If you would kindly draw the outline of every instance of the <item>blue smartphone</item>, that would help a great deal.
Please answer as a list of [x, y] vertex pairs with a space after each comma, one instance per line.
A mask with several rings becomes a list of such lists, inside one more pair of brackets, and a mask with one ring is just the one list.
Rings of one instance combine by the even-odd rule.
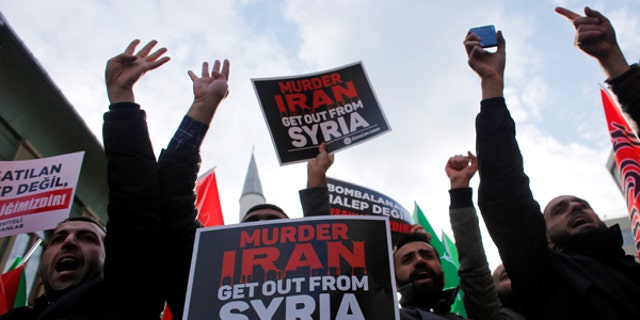
[[496, 31], [494, 25], [488, 25], [486, 26], [476, 27], [470, 29], [471, 32], [477, 35], [481, 38], [481, 45], [483, 48], [494, 47], [498, 44], [496, 36]]

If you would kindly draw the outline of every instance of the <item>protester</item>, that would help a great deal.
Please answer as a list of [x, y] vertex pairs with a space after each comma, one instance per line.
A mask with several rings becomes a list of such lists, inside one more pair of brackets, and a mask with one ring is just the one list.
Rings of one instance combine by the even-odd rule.
[[460, 286], [464, 294], [464, 305], [468, 316], [475, 320], [517, 319], [521, 320], [525, 318], [517, 312], [518, 307], [512, 296], [510, 281], [502, 265], [497, 267], [492, 277], [485, 253], [480, 232], [479, 221], [472, 199], [472, 190], [469, 186], [469, 182], [476, 172], [478, 168], [476, 156], [469, 152], [467, 156], [457, 155], [449, 158], [445, 166], [445, 170], [450, 181], [450, 205], [449, 212], [451, 225], [458, 253]]
[[[200, 166], [200, 147], [219, 104], [228, 94], [229, 62], [216, 60], [211, 71], [207, 62], [203, 62], [200, 77], [190, 70], [188, 74], [193, 83], [194, 100], [168, 146], [161, 154], [157, 163], [149, 140], [144, 111], [134, 102], [131, 87], [145, 72], [144, 67], [131, 60], [133, 51], [128, 48], [125, 53], [111, 59], [107, 66], [107, 86], [111, 104], [110, 111], [105, 114], [104, 137], [105, 149], [110, 162], [109, 173], [112, 211], [123, 212], [153, 208], [145, 222], [141, 221], [138, 228], [153, 229], [158, 237], [150, 263], [145, 262], [148, 268], [140, 269], [146, 275], [151, 273], [153, 278], [146, 276], [151, 283], [146, 288], [154, 288], [152, 295], [162, 294], [154, 300], [154, 317], [161, 312], [165, 299], [174, 317], [180, 318], [183, 311], [196, 229], [200, 226], [195, 205], [195, 184]], [[115, 188], [130, 185], [134, 172], [147, 172], [148, 176], [143, 176], [139, 186], [121, 190]], [[118, 250], [121, 257], [134, 262], [138, 253], [129, 251], [125, 254]], [[123, 195], [120, 208], [114, 207], [114, 190]], [[130, 281], [139, 281], [139, 275], [132, 274]], [[137, 40], [131, 43], [135, 48]], [[136, 159], [147, 159], [142, 162]], [[137, 241], [145, 241], [139, 237]], [[110, 224], [113, 219], [110, 215]]]
[[502, 260], [511, 280], [513, 293], [527, 319], [640, 319], [640, 307], [637, 303], [637, 298], [640, 294], [640, 266], [631, 255], [625, 257], [619, 225], [607, 229], [586, 201], [574, 196], [562, 196], [551, 201], [542, 215], [540, 207], [531, 194], [528, 177], [524, 172], [523, 161], [515, 135], [515, 124], [507, 108], [503, 94], [506, 56], [505, 41], [502, 32], [497, 31], [498, 46], [494, 53], [481, 48], [479, 36], [469, 32], [463, 42], [469, 59], [468, 64], [480, 76], [482, 93], [481, 109], [476, 119], [476, 142], [480, 179], [478, 203], [487, 228], [499, 251]]
[[[154, 310], [162, 300], [162, 293], [155, 290], [155, 269], [143, 274], [138, 271], [151, 266], [158, 259], [155, 255], [159, 242], [158, 226], [154, 220], [158, 213], [153, 206], [146, 211], [136, 209], [134, 201], [129, 201], [132, 206], [129, 211], [120, 211], [119, 208], [125, 207], [126, 195], [118, 192], [124, 190], [134, 193], [151, 183], [140, 179], [148, 170], [139, 172], [132, 168], [149, 160], [142, 158], [130, 157], [121, 161], [109, 161], [108, 175], [110, 188], [108, 213], [110, 230], [106, 234], [104, 244], [101, 239], [98, 243], [102, 252], [99, 256], [85, 254], [85, 244], [94, 237], [83, 231], [82, 237], [76, 237], [76, 233], [66, 227], [69, 222], [64, 222], [57, 228], [45, 248], [43, 257], [50, 256], [54, 259], [43, 258], [40, 267], [43, 283], [45, 294], [37, 299], [34, 307], [24, 307], [15, 309], [6, 314], [2, 319], [51, 319], [70, 318], [77, 319], [120, 318], [124, 319], [133, 318], [144, 319], [157, 318], [158, 313]], [[138, 42], [132, 42], [123, 54], [119, 55], [118, 59], [124, 59], [120, 66], [107, 63], [106, 81], [110, 100], [114, 97], [133, 100], [132, 86], [143, 72], [155, 69], [170, 60], [162, 55], [167, 51], [163, 48], [149, 54], [157, 42], [151, 41], [135, 55], [133, 53]], [[112, 168], [129, 160], [138, 161], [128, 166], [132, 175], [114, 180], [112, 174]], [[74, 222], [74, 227], [90, 230], [96, 228], [93, 222]], [[88, 265], [100, 266], [100, 274], [93, 273], [91, 277], [84, 274]], [[133, 295], [147, 290], [148, 294], [140, 296], [137, 300], [129, 300]], [[67, 286], [55, 286], [54, 281], [66, 280]], [[113, 80], [123, 80], [118, 87], [113, 87]], [[140, 280], [131, 282], [132, 275], [139, 276]], [[139, 74], [129, 73], [131, 69], [139, 70]], [[48, 275], [42, 274], [53, 269], [55, 273]], [[134, 251], [136, 259], [126, 259], [127, 256], [134, 256]], [[136, 250], [131, 250], [131, 244], [136, 244]], [[59, 241], [63, 241], [63, 245], [55, 245]], [[114, 181], [123, 184], [114, 186]], [[122, 171], [127, 171], [126, 165]]]
[[439, 254], [431, 244], [425, 231], [406, 233], [399, 238], [393, 253], [395, 270], [395, 274], [398, 291], [401, 295], [400, 304], [400, 316], [401, 320], [452, 319], [464, 319], [460, 315], [449, 312], [458, 292], [458, 288], [444, 290], [444, 277]]
[[101, 291], [96, 289], [101, 281], [103, 275], [105, 258], [105, 249], [104, 244], [106, 233], [104, 225], [97, 220], [87, 217], [67, 218], [57, 225], [45, 246], [42, 254], [39, 271], [44, 289], [44, 294], [36, 299], [34, 307], [28, 306], [15, 308], [0, 316], [2, 320], [15, 319], [58, 319], [55, 314], [73, 314], [77, 309], [77, 314], [89, 313], [96, 304], [91, 300], [95, 298], [106, 298]]
[[[40, 269], [44, 290], [48, 299], [53, 302], [63, 295], [67, 289], [102, 276], [105, 257], [104, 242], [106, 235], [106, 227], [98, 220], [88, 217], [76, 217], [66, 219], [59, 223], [53, 232], [47, 246], [41, 257], [42, 265]], [[80, 254], [76, 254], [67, 248], [77, 244]]]
[[[166, 149], [162, 151], [158, 162], [161, 193], [163, 201], [163, 247], [166, 251], [161, 262], [166, 265], [166, 274], [173, 275], [166, 280], [167, 303], [173, 315], [178, 319], [182, 316], [187, 288], [196, 229], [202, 226], [197, 217], [195, 186], [201, 162], [199, 153], [200, 147], [218, 106], [228, 95], [228, 82], [230, 70], [230, 63], [226, 60], [222, 61], [216, 60], [211, 71], [208, 63], [204, 61], [200, 77], [190, 70], [188, 74], [193, 83], [194, 100], [176, 133]], [[163, 258], [167, 256], [175, 260]]]

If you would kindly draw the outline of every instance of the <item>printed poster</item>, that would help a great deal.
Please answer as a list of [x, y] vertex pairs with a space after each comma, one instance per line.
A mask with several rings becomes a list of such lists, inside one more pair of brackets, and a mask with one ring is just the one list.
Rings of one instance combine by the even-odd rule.
[[402, 235], [410, 232], [411, 225], [414, 224], [411, 214], [400, 204], [388, 196], [374, 190], [333, 178], [327, 177], [331, 215], [352, 215], [359, 216], [366, 215], [388, 217], [389, 221], [392, 240], [392, 244], [395, 244]]
[[316, 157], [318, 145], [322, 142], [327, 142], [327, 151], [331, 153], [356, 145], [388, 132], [390, 128], [382, 109], [371, 86], [362, 62], [352, 64], [321, 72], [287, 77], [251, 79], [266, 121], [281, 165], [305, 161]]
[[84, 152], [78, 152], [46, 158], [14, 161], [0, 161], [0, 237], [4, 237], [24, 233], [52, 229], [61, 221], [69, 216], [81, 168]]
[[184, 315], [184, 319], [314, 319], [320, 320], [339, 319], [399, 319], [399, 314], [389, 233], [388, 220], [380, 217], [311, 217], [305, 218], [277, 220], [202, 228], [197, 231]]

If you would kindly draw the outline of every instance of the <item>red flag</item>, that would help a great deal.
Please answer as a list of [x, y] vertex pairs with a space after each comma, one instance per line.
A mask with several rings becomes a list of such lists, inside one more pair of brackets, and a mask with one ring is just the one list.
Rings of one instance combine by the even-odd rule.
[[18, 292], [20, 288], [20, 284], [23, 273], [24, 264], [22, 264], [17, 267], [0, 275], [0, 314], [3, 314], [13, 308]]
[[222, 225], [224, 224], [222, 212], [217, 185], [215, 172], [215, 168], [213, 168], [196, 180], [196, 206], [199, 212], [198, 218], [205, 227], [212, 226]]
[[612, 98], [604, 88], [601, 88], [601, 94], [611, 139], [616, 165], [621, 181], [620, 181], [627, 204], [628, 213], [631, 224], [631, 228], [634, 239], [635, 246], [640, 257], [640, 215], [639, 211], [640, 199], [640, 141], [626, 120], [621, 111]]
[[164, 311], [163, 311], [162, 315], [161, 320], [172, 320], [172, 315], [169, 308], [167, 304], [165, 303]]

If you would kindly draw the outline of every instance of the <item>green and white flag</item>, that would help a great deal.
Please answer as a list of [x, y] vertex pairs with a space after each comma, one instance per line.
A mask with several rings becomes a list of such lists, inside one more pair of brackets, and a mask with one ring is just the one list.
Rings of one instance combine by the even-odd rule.
[[[443, 231], [441, 240], [416, 202], [414, 202], [414, 210], [412, 216], [414, 222], [421, 225], [426, 231], [432, 235], [431, 244], [436, 250], [440, 256], [441, 265], [445, 276], [445, 282], [444, 289], [451, 289], [459, 286], [460, 281], [458, 273], [459, 264], [457, 250], [453, 242]], [[462, 298], [462, 293], [460, 290], [456, 300], [452, 307], [451, 311], [461, 315], [466, 316]]]

